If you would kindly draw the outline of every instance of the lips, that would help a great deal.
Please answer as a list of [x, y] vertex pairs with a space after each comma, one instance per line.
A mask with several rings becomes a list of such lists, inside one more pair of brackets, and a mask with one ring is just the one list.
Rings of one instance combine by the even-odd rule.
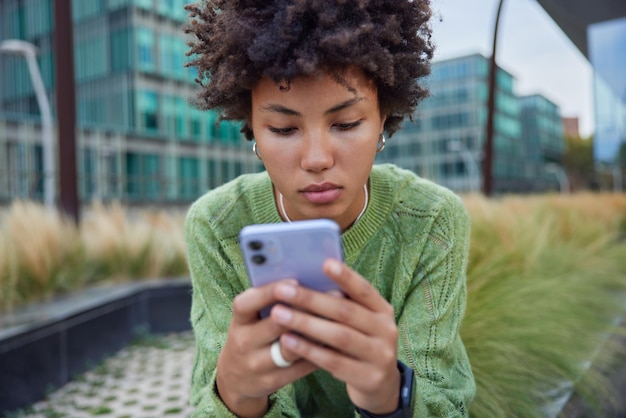
[[332, 202], [336, 200], [341, 195], [343, 188], [339, 186], [332, 183], [325, 183], [321, 184], [316, 184], [310, 185], [299, 191], [303, 196], [312, 203], [323, 204], [327, 204]]

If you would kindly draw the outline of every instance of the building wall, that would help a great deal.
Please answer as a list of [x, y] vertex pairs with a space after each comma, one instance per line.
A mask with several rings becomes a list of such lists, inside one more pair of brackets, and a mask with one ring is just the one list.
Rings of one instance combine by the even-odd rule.
[[563, 125], [563, 131], [565, 136], [574, 137], [580, 137], [579, 122], [579, 117], [562, 117]]
[[[227, 122], [217, 125], [215, 112], [201, 112], [188, 104], [197, 89], [195, 72], [185, 67], [186, 40], [182, 28], [186, 18], [181, 0], [73, 0], [77, 119], [79, 191], [81, 199], [118, 199], [128, 202], [189, 202], [203, 192], [244, 173], [262, 170], [262, 165], [251, 152], [251, 144], [241, 138], [238, 124]], [[488, 95], [488, 58], [476, 54], [433, 63], [432, 74], [427, 81], [432, 95], [419, 106], [414, 119], [388, 141], [386, 149], [377, 156], [377, 163], [392, 162], [459, 192], [480, 191]], [[0, 160], [0, 201], [16, 197], [40, 198], [42, 194], [42, 154], [37, 105], [23, 59], [2, 55], [0, 59]], [[496, 193], [536, 191], [540, 189], [536, 165], [540, 158], [533, 153], [532, 141], [542, 144], [545, 140], [523, 134], [524, 119], [511, 74], [499, 68], [497, 79], [493, 173]], [[40, 46], [39, 65], [54, 108], [57, 92], [54, 87], [54, 57], [51, 37], [53, 0], [0, 0], [0, 39], [21, 38]], [[553, 116], [556, 106], [536, 109], [538, 115], [545, 111]], [[542, 152], [551, 150], [545, 145]]]
[[[404, 128], [388, 141], [385, 151], [377, 156], [377, 162], [393, 162], [459, 192], [480, 191], [482, 184], [482, 165], [487, 121], [488, 79], [489, 63], [486, 57], [476, 54], [432, 63], [432, 75], [428, 79], [430, 95], [418, 108], [413, 123], [405, 123]], [[515, 81], [512, 75], [500, 68], [497, 73], [496, 110], [494, 124], [494, 156], [493, 163], [494, 189], [496, 193], [525, 192], [544, 190], [547, 186], [543, 177], [543, 160], [558, 161], [563, 152], [563, 136], [557, 107], [547, 99], [538, 95], [521, 101], [515, 93]]]
[[[72, 4], [76, 87], [78, 184], [81, 199], [120, 199], [126, 201], [190, 201], [205, 191], [244, 173], [262, 170], [262, 165], [251, 152], [251, 144], [241, 138], [239, 123], [226, 122], [216, 125], [217, 113], [197, 110], [190, 103], [198, 89], [195, 70], [185, 67], [187, 44], [182, 27], [187, 17], [182, 0], [74, 0]], [[42, 194], [42, 156], [38, 119], [39, 111], [24, 58], [1, 54], [0, 59], [0, 154], [7, 164], [0, 164], [0, 200], [9, 200], [14, 197], [40, 198]], [[39, 47], [38, 61], [54, 112], [57, 94], [54, 84], [54, 68], [52, 0], [0, 0], [0, 39], [24, 39]]]
[[525, 146], [524, 154], [527, 161], [527, 178], [532, 179], [530, 187], [538, 191], [549, 189], [559, 190], [558, 181], [553, 171], [556, 168], [560, 167], [565, 150], [564, 131], [563, 124], [559, 109], [555, 104], [543, 96], [537, 94], [519, 97], [521, 110], [522, 126], [522, 136], [521, 141]]
[[619, 167], [626, 172], [626, 36], [626, 18], [605, 21], [588, 26], [588, 35], [590, 60], [594, 70], [595, 118], [596, 130], [594, 141], [594, 158], [600, 165]]

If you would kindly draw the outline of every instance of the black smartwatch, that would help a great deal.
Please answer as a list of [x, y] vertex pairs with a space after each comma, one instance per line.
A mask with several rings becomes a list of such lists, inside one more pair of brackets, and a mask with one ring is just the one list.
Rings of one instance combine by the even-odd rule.
[[390, 414], [384, 415], [377, 415], [357, 407], [356, 410], [362, 418], [413, 418], [412, 401], [412, 395], [413, 391], [412, 389], [414, 377], [414, 371], [409, 367], [400, 361], [397, 361], [397, 365], [401, 375], [401, 379], [398, 409]]

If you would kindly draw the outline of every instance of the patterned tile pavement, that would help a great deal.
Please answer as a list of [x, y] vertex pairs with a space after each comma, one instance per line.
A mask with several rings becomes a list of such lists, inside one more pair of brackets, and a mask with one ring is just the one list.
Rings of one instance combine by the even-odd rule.
[[91, 418], [95, 417], [114, 418], [142, 418], [187, 417], [191, 411], [188, 403], [189, 385], [194, 353], [194, 341], [192, 332], [144, 337], [51, 393], [43, 400], [33, 405], [26, 411], [11, 416], [11, 418]]

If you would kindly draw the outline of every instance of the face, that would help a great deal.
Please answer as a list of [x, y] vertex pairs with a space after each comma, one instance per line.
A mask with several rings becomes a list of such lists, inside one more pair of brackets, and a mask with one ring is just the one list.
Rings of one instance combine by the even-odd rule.
[[264, 77], [252, 91], [251, 125], [257, 144], [257, 150], [273, 183], [278, 202], [278, 193], [282, 193], [286, 212], [291, 220], [326, 218], [334, 220], [344, 229], [352, 224], [362, 209], [365, 201], [364, 189], [374, 161], [378, 139], [383, 130], [385, 118], [380, 114], [375, 83], [359, 69], [353, 68], [346, 70], [341, 85], [329, 74], [321, 72], [314, 76], [298, 78], [292, 81], [288, 90]]

